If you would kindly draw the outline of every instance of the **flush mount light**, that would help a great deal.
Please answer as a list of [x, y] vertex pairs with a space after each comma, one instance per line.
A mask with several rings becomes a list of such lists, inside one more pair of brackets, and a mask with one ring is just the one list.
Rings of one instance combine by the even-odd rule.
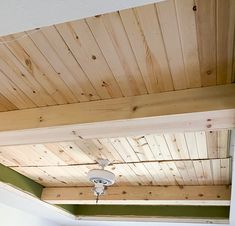
[[109, 165], [110, 162], [106, 159], [101, 159], [97, 160], [98, 163], [101, 168], [102, 169], [94, 169], [89, 171], [88, 174], [88, 179], [94, 184], [94, 188], [92, 189], [96, 198], [96, 202], [98, 203], [99, 196], [105, 194], [105, 190], [107, 187], [108, 186], [113, 185], [115, 181], [115, 175], [111, 172], [107, 170], [104, 169], [105, 167]]

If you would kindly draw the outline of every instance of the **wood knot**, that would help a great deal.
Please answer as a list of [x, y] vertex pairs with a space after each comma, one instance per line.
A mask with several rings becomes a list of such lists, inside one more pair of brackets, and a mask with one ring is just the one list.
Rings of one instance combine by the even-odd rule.
[[27, 66], [31, 66], [31, 61], [29, 59], [25, 59], [25, 63]]
[[195, 4], [192, 9], [194, 10], [192, 11], [197, 11], [197, 6]]
[[138, 108], [138, 106], [134, 106], [132, 110], [133, 111], [135, 112]]
[[42, 116], [40, 116], [39, 121], [42, 122], [43, 120]]
[[93, 16], [97, 18], [101, 17], [101, 15], [99, 14], [97, 15]]
[[209, 69], [207, 72], [206, 70], [207, 75], [211, 75], [212, 73], [211, 69], [210, 71]]
[[213, 126], [210, 124], [209, 124], [205, 127], [210, 128]]
[[124, 191], [123, 190], [122, 194], [126, 194], [128, 192]]
[[102, 87], [108, 87], [108, 85], [104, 80], [102, 83]]
[[203, 197], [205, 195], [201, 194], [198, 194], [199, 197]]
[[97, 59], [95, 55], [92, 55], [92, 59], [95, 60]]

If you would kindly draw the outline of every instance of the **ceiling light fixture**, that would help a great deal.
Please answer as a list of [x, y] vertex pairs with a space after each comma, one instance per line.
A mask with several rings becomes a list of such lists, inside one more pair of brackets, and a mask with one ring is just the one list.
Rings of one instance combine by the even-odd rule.
[[103, 169], [110, 164], [109, 160], [105, 159], [98, 159], [97, 161], [101, 169], [94, 169], [89, 171], [88, 174], [88, 179], [94, 184], [94, 188], [91, 190], [93, 191], [95, 196], [96, 196], [96, 203], [98, 203], [99, 197], [100, 195], [104, 195], [106, 190], [107, 186], [113, 185], [115, 181], [115, 175], [111, 172], [107, 170]]

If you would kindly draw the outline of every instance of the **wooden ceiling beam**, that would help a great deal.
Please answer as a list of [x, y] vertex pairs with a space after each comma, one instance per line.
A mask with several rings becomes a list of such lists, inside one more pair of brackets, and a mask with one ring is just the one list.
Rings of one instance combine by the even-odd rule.
[[[205, 206], [230, 206], [231, 190], [230, 186], [122, 186], [120, 187], [109, 187], [106, 191], [105, 195], [100, 196], [99, 204], [114, 205], [189, 205], [196, 206], [200, 205]], [[56, 187], [54, 188], [44, 188], [42, 194], [41, 199], [52, 204], [95, 204], [96, 198], [93, 193], [91, 187]]]
[[0, 113], [0, 145], [11, 145], [50, 142], [77, 140], [75, 138], [95, 138], [125, 136], [141, 134], [189, 131], [226, 129], [235, 127], [235, 84], [226, 85], [200, 88], [146, 95], [88, 102], [46, 107], [12, 111]]

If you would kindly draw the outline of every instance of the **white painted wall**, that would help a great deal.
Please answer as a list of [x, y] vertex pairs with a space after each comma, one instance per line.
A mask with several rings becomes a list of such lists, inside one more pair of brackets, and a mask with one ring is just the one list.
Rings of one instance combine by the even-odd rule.
[[51, 221], [44, 219], [40, 217], [35, 216], [20, 210], [0, 203], [0, 225], [3, 226], [59, 226], [59, 224], [57, 224]]
[[0, 36], [27, 30], [50, 25], [92, 16], [105, 13], [138, 6], [163, 0], [0, 0]]
[[[52, 225], [53, 226], [57, 226], [69, 224], [74, 222], [75, 217], [74, 216], [59, 209], [36, 198], [32, 196], [22, 192], [9, 185], [0, 182], [0, 226], [48, 226]], [[50, 223], [50, 224], [43, 222], [54, 222], [57, 224]], [[32, 225], [31, 219], [32, 221], [37, 223]], [[31, 224], [28, 224], [29, 221]]]

